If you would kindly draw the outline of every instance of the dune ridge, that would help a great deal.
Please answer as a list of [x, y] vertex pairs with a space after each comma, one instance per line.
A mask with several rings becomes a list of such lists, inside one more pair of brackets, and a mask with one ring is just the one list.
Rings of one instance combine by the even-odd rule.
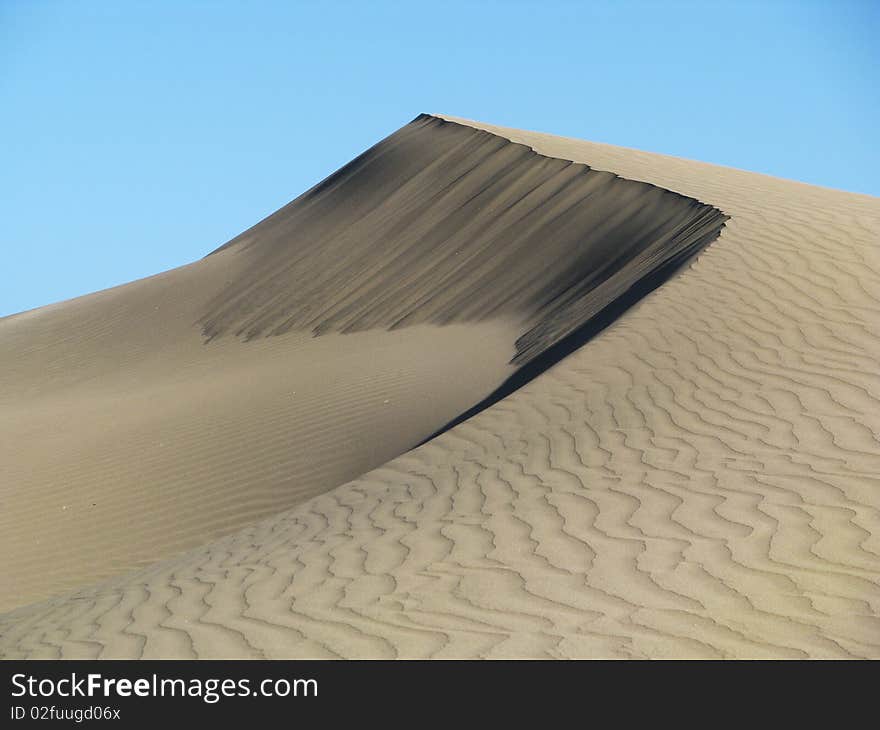
[[[579, 349], [523, 387], [432, 440], [368, 473], [232, 534], [137, 571], [0, 616], [0, 655], [7, 657], [833, 657], [880, 657], [880, 375], [880, 297], [880, 200], [675, 158], [448, 118], [560, 159], [567, 159], [702, 200], [728, 215], [722, 235], [691, 264]], [[242, 345], [242, 351], [285, 339], [268, 337]], [[221, 336], [207, 348], [232, 346]]]

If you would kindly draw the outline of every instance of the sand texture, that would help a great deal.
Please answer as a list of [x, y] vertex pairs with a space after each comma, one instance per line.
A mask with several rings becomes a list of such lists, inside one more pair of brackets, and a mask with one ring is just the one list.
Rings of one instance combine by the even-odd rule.
[[[149, 279], [0, 320], [0, 608], [0, 657], [880, 657], [880, 200], [675, 158], [424, 114], [311, 190], [200, 262]], [[408, 450], [498, 388], [521, 365], [535, 366], [578, 336], [587, 342], [530, 382], [417, 448]], [[630, 304], [658, 271], [666, 281], [589, 339], [582, 335], [609, 305]]]

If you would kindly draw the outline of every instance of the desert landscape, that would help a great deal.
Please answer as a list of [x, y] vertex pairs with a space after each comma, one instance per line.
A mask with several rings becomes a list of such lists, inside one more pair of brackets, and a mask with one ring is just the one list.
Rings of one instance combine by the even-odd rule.
[[0, 658], [879, 658], [880, 639], [880, 199], [694, 161], [424, 113], [283, 208], [195, 263], [112, 289], [0, 319]]

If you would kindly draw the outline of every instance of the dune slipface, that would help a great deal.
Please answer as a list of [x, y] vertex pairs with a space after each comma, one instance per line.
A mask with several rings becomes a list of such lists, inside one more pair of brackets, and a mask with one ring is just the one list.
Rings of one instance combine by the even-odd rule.
[[[202, 261], [149, 280], [0, 321], [3, 370], [3, 499], [13, 510], [3, 515], [4, 591], [9, 607], [116, 572], [116, 577], [0, 616], [2, 656], [691, 657], [880, 656], [880, 407], [878, 307], [880, 200], [709, 165], [448, 118], [422, 116], [295, 201]], [[670, 270], [718, 236], [691, 265], [566, 358], [519, 389], [412, 451], [402, 452], [474, 404], [521, 365], [534, 363], [605, 310], [634, 297], [648, 277]], [[101, 548], [117, 562], [101, 561], [76, 521], [68, 528], [50, 508], [97, 482], [107, 484]], [[68, 529], [69, 560], [28, 537]], [[124, 420], [132, 401], [154, 404], [152, 415]], [[281, 395], [307, 381], [309, 407]], [[176, 434], [171, 452], [155, 453], [155, 440]], [[136, 475], [122, 458], [142, 453]], [[329, 385], [320, 376], [335, 362], [336, 378]], [[86, 435], [71, 433], [84, 420], [95, 425]]]
[[246, 339], [296, 330], [352, 332], [427, 323], [437, 324], [514, 318], [527, 324], [512, 362], [523, 365], [582, 325], [645, 276], [668, 263], [683, 261], [718, 236], [726, 216], [715, 208], [688, 197], [566, 160], [538, 154], [528, 146], [467, 126], [423, 114], [299, 198], [218, 250], [236, 249], [245, 261], [242, 273], [213, 299], [201, 322], [208, 340], [230, 332]]

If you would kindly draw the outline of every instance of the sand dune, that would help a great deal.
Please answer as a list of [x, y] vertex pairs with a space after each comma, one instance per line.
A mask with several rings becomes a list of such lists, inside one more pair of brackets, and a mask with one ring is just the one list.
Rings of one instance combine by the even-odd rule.
[[11, 608], [173, 555], [330, 489], [408, 450], [491, 392], [522, 362], [536, 358], [657, 266], [686, 257], [716, 236], [725, 218], [717, 209], [680, 195], [544, 155], [469, 126], [421, 116], [300, 197], [196, 264], [115, 289], [0, 321], [4, 418], [0, 423], [5, 509], [0, 520], [0, 547], [7, 556], [2, 606]]
[[[880, 287], [880, 200], [695, 162], [448, 118], [421, 117], [282, 210], [197, 264], [107, 292], [0, 320], [2, 561], [1, 656], [652, 657], [880, 657]], [[412, 451], [402, 453], [485, 396], [523, 363], [537, 360], [651, 273], [695, 254], [721, 234], [696, 260], [555, 366], [479, 413]]]

